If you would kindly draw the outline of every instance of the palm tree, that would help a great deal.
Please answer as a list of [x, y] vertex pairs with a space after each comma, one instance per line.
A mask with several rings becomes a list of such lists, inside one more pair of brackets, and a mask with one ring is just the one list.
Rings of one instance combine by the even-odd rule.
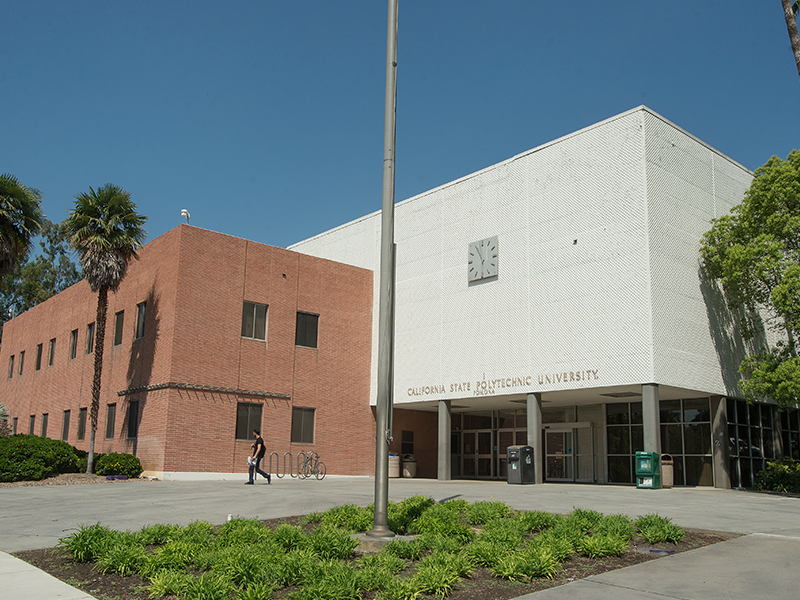
[[70, 212], [66, 220], [66, 226], [71, 245], [78, 253], [82, 269], [92, 291], [98, 292], [94, 353], [94, 372], [90, 418], [91, 422], [90, 441], [87, 468], [87, 475], [92, 472], [100, 395], [107, 307], [109, 291], [116, 291], [126, 274], [129, 262], [138, 257], [136, 251], [146, 239], [146, 232], [142, 227], [147, 218], [136, 213], [136, 205], [131, 201], [130, 193], [113, 184], [107, 184], [96, 191], [90, 187], [88, 193], [82, 193], [76, 196], [75, 208]]
[[1, 174], [0, 179], [0, 278], [11, 272], [28, 251], [32, 244], [32, 238], [39, 232], [44, 216], [40, 207], [41, 194], [36, 190], [29, 188], [22, 184], [14, 177], [8, 174]]

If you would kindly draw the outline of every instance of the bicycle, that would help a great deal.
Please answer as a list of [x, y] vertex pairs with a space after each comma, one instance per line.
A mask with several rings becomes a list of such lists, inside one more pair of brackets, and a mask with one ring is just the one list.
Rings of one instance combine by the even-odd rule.
[[324, 479], [326, 472], [326, 468], [325, 464], [319, 460], [319, 456], [316, 452], [312, 452], [310, 455], [306, 456], [302, 463], [298, 465], [298, 477], [303, 479], [312, 477], [313, 475], [318, 480]]

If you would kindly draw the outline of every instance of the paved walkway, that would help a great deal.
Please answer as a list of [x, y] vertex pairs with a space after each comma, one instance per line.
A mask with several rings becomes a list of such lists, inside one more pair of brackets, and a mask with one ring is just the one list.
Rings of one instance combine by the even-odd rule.
[[[800, 571], [795, 564], [800, 553], [800, 498], [738, 491], [707, 489], [640, 490], [630, 487], [558, 484], [532, 485], [509, 485], [504, 482], [464, 481], [441, 482], [419, 479], [390, 480], [389, 497], [393, 501], [420, 494], [436, 499], [501, 500], [518, 509], [568, 513], [575, 507], [597, 510], [606, 514], [623, 513], [634, 516], [656, 512], [684, 527], [751, 534], [730, 541], [592, 577], [528, 596], [527, 600], [637, 599], [800, 598]], [[3, 596], [17, 600], [92, 600], [86, 595], [10, 556], [8, 552], [51, 547], [78, 526], [100, 522], [116, 530], [134, 530], [153, 523], [187, 524], [200, 519], [222, 524], [229, 515], [261, 519], [304, 514], [347, 503], [366, 505], [374, 500], [374, 480], [367, 478], [327, 478], [323, 481], [275, 480], [269, 485], [244, 486], [242, 475], [223, 481], [122, 482], [100, 485], [52, 486], [0, 489], [3, 516], [0, 520], [0, 578], [3, 582]]]

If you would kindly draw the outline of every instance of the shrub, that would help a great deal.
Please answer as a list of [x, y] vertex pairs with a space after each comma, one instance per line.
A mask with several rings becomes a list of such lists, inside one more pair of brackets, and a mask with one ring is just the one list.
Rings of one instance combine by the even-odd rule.
[[583, 552], [590, 558], [596, 558], [608, 556], [618, 556], [624, 553], [628, 548], [629, 544], [629, 540], [623, 537], [613, 534], [596, 534], [596, 535], [584, 537], [579, 545], [579, 550]]
[[344, 559], [351, 557], [355, 548], [358, 544], [358, 540], [351, 538], [346, 530], [322, 527], [314, 531], [311, 535], [305, 536], [302, 543], [302, 547], [308, 548], [316, 555], [322, 558], [327, 559], [333, 558]]
[[771, 491], [800, 493], [800, 462], [796, 461], [789, 457], [783, 457], [772, 461], [767, 461], [766, 465], [766, 469], [760, 472], [756, 476], [756, 489], [763, 491]]
[[507, 555], [511, 549], [496, 542], [490, 541], [482, 538], [478, 538], [467, 546], [463, 551], [465, 556], [476, 565], [484, 567], [492, 568], [496, 566], [500, 559]]
[[144, 547], [140, 544], [127, 541], [119, 540], [111, 545], [96, 561], [98, 569], [103, 573], [112, 572], [122, 576], [126, 576], [138, 573], [147, 561], [147, 554]]
[[537, 532], [545, 530], [555, 526], [562, 517], [559, 515], [542, 511], [531, 511], [529, 512], [519, 513], [515, 518], [522, 524], [527, 532]]
[[425, 533], [458, 539], [462, 545], [468, 543], [474, 539], [475, 535], [474, 531], [460, 521], [459, 515], [449, 510], [441, 505], [435, 505], [428, 509], [416, 519], [415, 519], [410, 528], [414, 532], [421, 534]]
[[675, 543], [683, 539], [685, 533], [683, 529], [671, 523], [669, 518], [662, 517], [656, 514], [649, 514], [640, 517], [635, 521], [635, 525], [640, 535], [650, 543], [654, 543], [671, 542]]
[[139, 458], [131, 454], [119, 453], [109, 453], [96, 458], [94, 462], [94, 472], [99, 475], [124, 475], [130, 478], [137, 478], [143, 471]]
[[525, 531], [523, 526], [518, 520], [504, 519], [497, 519], [486, 523], [479, 537], [483, 539], [513, 548], [517, 546], [521, 543]]
[[598, 533], [618, 536], [628, 540], [632, 539], [635, 532], [632, 519], [625, 515], [610, 515], [602, 517], [594, 530]]
[[466, 513], [468, 523], [475, 525], [481, 525], [494, 520], [504, 517], [510, 513], [510, 507], [503, 502], [497, 501], [477, 501], [468, 506]]
[[6, 482], [32, 480], [39, 480], [51, 474], [78, 472], [78, 460], [73, 447], [65, 442], [28, 434], [0, 437], [0, 481]]
[[94, 525], [89, 526], [81, 525], [77, 531], [64, 538], [59, 539], [59, 545], [65, 548], [73, 557], [77, 562], [89, 562], [104, 554], [109, 545], [114, 541], [116, 534], [107, 527], [101, 525], [99, 522]]

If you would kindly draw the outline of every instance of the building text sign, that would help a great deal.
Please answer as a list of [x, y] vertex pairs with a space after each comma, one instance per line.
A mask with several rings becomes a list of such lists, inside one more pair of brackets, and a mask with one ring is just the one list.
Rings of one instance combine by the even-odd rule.
[[598, 369], [583, 369], [585, 370], [555, 372], [535, 375], [521, 375], [510, 377], [491, 378], [487, 379], [484, 373], [482, 378], [469, 381], [454, 382], [412, 387], [407, 388], [408, 397], [425, 396], [452, 393], [466, 394], [476, 396], [501, 394], [503, 390], [520, 391], [519, 388], [530, 389], [537, 380], [540, 387], [547, 384], [581, 383], [600, 379]]

